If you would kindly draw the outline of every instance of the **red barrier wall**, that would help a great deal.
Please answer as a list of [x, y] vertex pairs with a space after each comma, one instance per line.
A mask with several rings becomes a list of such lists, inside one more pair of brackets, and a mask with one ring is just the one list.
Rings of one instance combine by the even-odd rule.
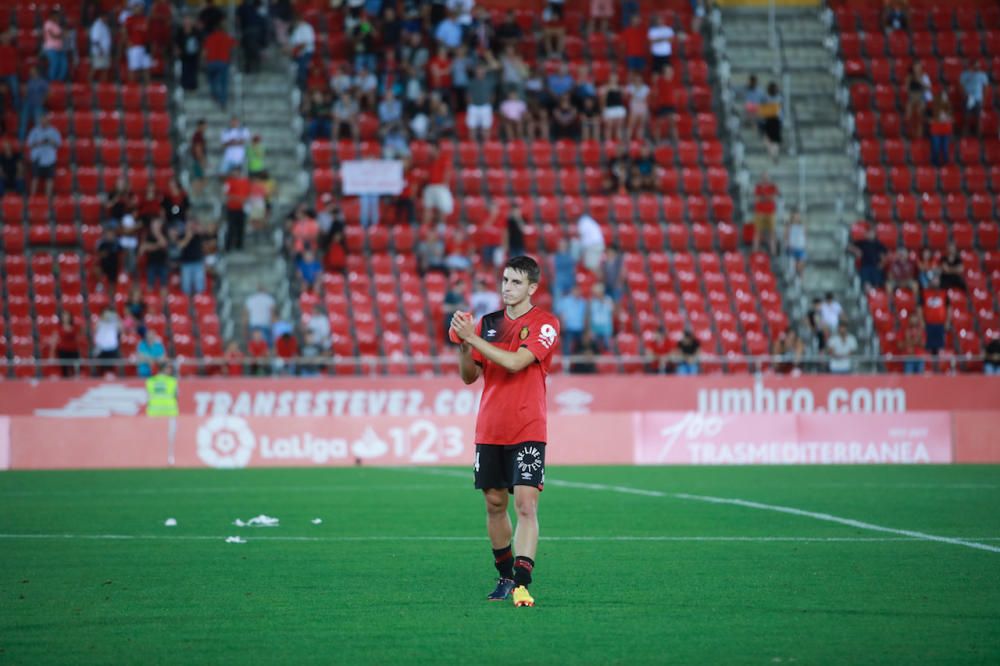
[[[634, 412], [630, 413], [550, 417], [548, 460], [552, 465], [609, 464], [912, 464], [960, 462], [1000, 462], [1000, 446], [974, 447], [969, 442], [982, 440], [983, 433], [1000, 425], [1000, 414], [927, 412], [890, 415], [855, 415], [849, 418], [827, 414], [799, 415], [712, 415], [693, 412]], [[464, 465], [473, 463], [474, 417], [422, 417], [322, 418], [213, 416], [178, 418], [175, 442], [176, 466], [229, 468], [282, 466], [411, 465]], [[37, 469], [105, 467], [164, 467], [167, 460], [168, 420], [142, 417], [80, 418], [11, 417], [10, 422], [10, 468]]]
[[1000, 463], [1000, 412], [983, 412], [962, 411], [953, 413], [954, 462], [961, 463]]

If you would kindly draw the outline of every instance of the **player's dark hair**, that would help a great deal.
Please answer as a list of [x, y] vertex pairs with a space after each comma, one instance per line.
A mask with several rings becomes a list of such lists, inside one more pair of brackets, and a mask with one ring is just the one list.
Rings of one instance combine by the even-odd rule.
[[540, 268], [537, 262], [533, 258], [526, 256], [517, 256], [511, 258], [506, 262], [505, 267], [525, 274], [529, 283], [538, 283], [540, 279]]

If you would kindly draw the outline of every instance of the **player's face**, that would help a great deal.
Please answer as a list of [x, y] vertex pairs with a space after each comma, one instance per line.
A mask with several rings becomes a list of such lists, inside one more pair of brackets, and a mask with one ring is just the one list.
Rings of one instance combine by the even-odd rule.
[[510, 306], [515, 306], [527, 300], [537, 289], [537, 283], [529, 283], [526, 275], [522, 272], [514, 270], [510, 268], [506, 268], [502, 276], [501, 293], [502, 299], [505, 305]]

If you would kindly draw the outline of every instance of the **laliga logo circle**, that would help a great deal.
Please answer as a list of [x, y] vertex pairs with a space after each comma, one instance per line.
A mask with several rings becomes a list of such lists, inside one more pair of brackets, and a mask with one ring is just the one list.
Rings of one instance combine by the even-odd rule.
[[248, 464], [256, 443], [255, 436], [244, 419], [230, 416], [212, 417], [200, 427], [197, 434], [197, 452], [202, 461], [214, 468], [242, 468]]

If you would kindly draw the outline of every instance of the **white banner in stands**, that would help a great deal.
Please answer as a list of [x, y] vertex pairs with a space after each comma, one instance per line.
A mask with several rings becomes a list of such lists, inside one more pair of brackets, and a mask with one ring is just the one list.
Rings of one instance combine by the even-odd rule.
[[344, 195], [383, 194], [398, 195], [404, 187], [402, 162], [397, 160], [353, 160], [342, 163], [341, 171]]

